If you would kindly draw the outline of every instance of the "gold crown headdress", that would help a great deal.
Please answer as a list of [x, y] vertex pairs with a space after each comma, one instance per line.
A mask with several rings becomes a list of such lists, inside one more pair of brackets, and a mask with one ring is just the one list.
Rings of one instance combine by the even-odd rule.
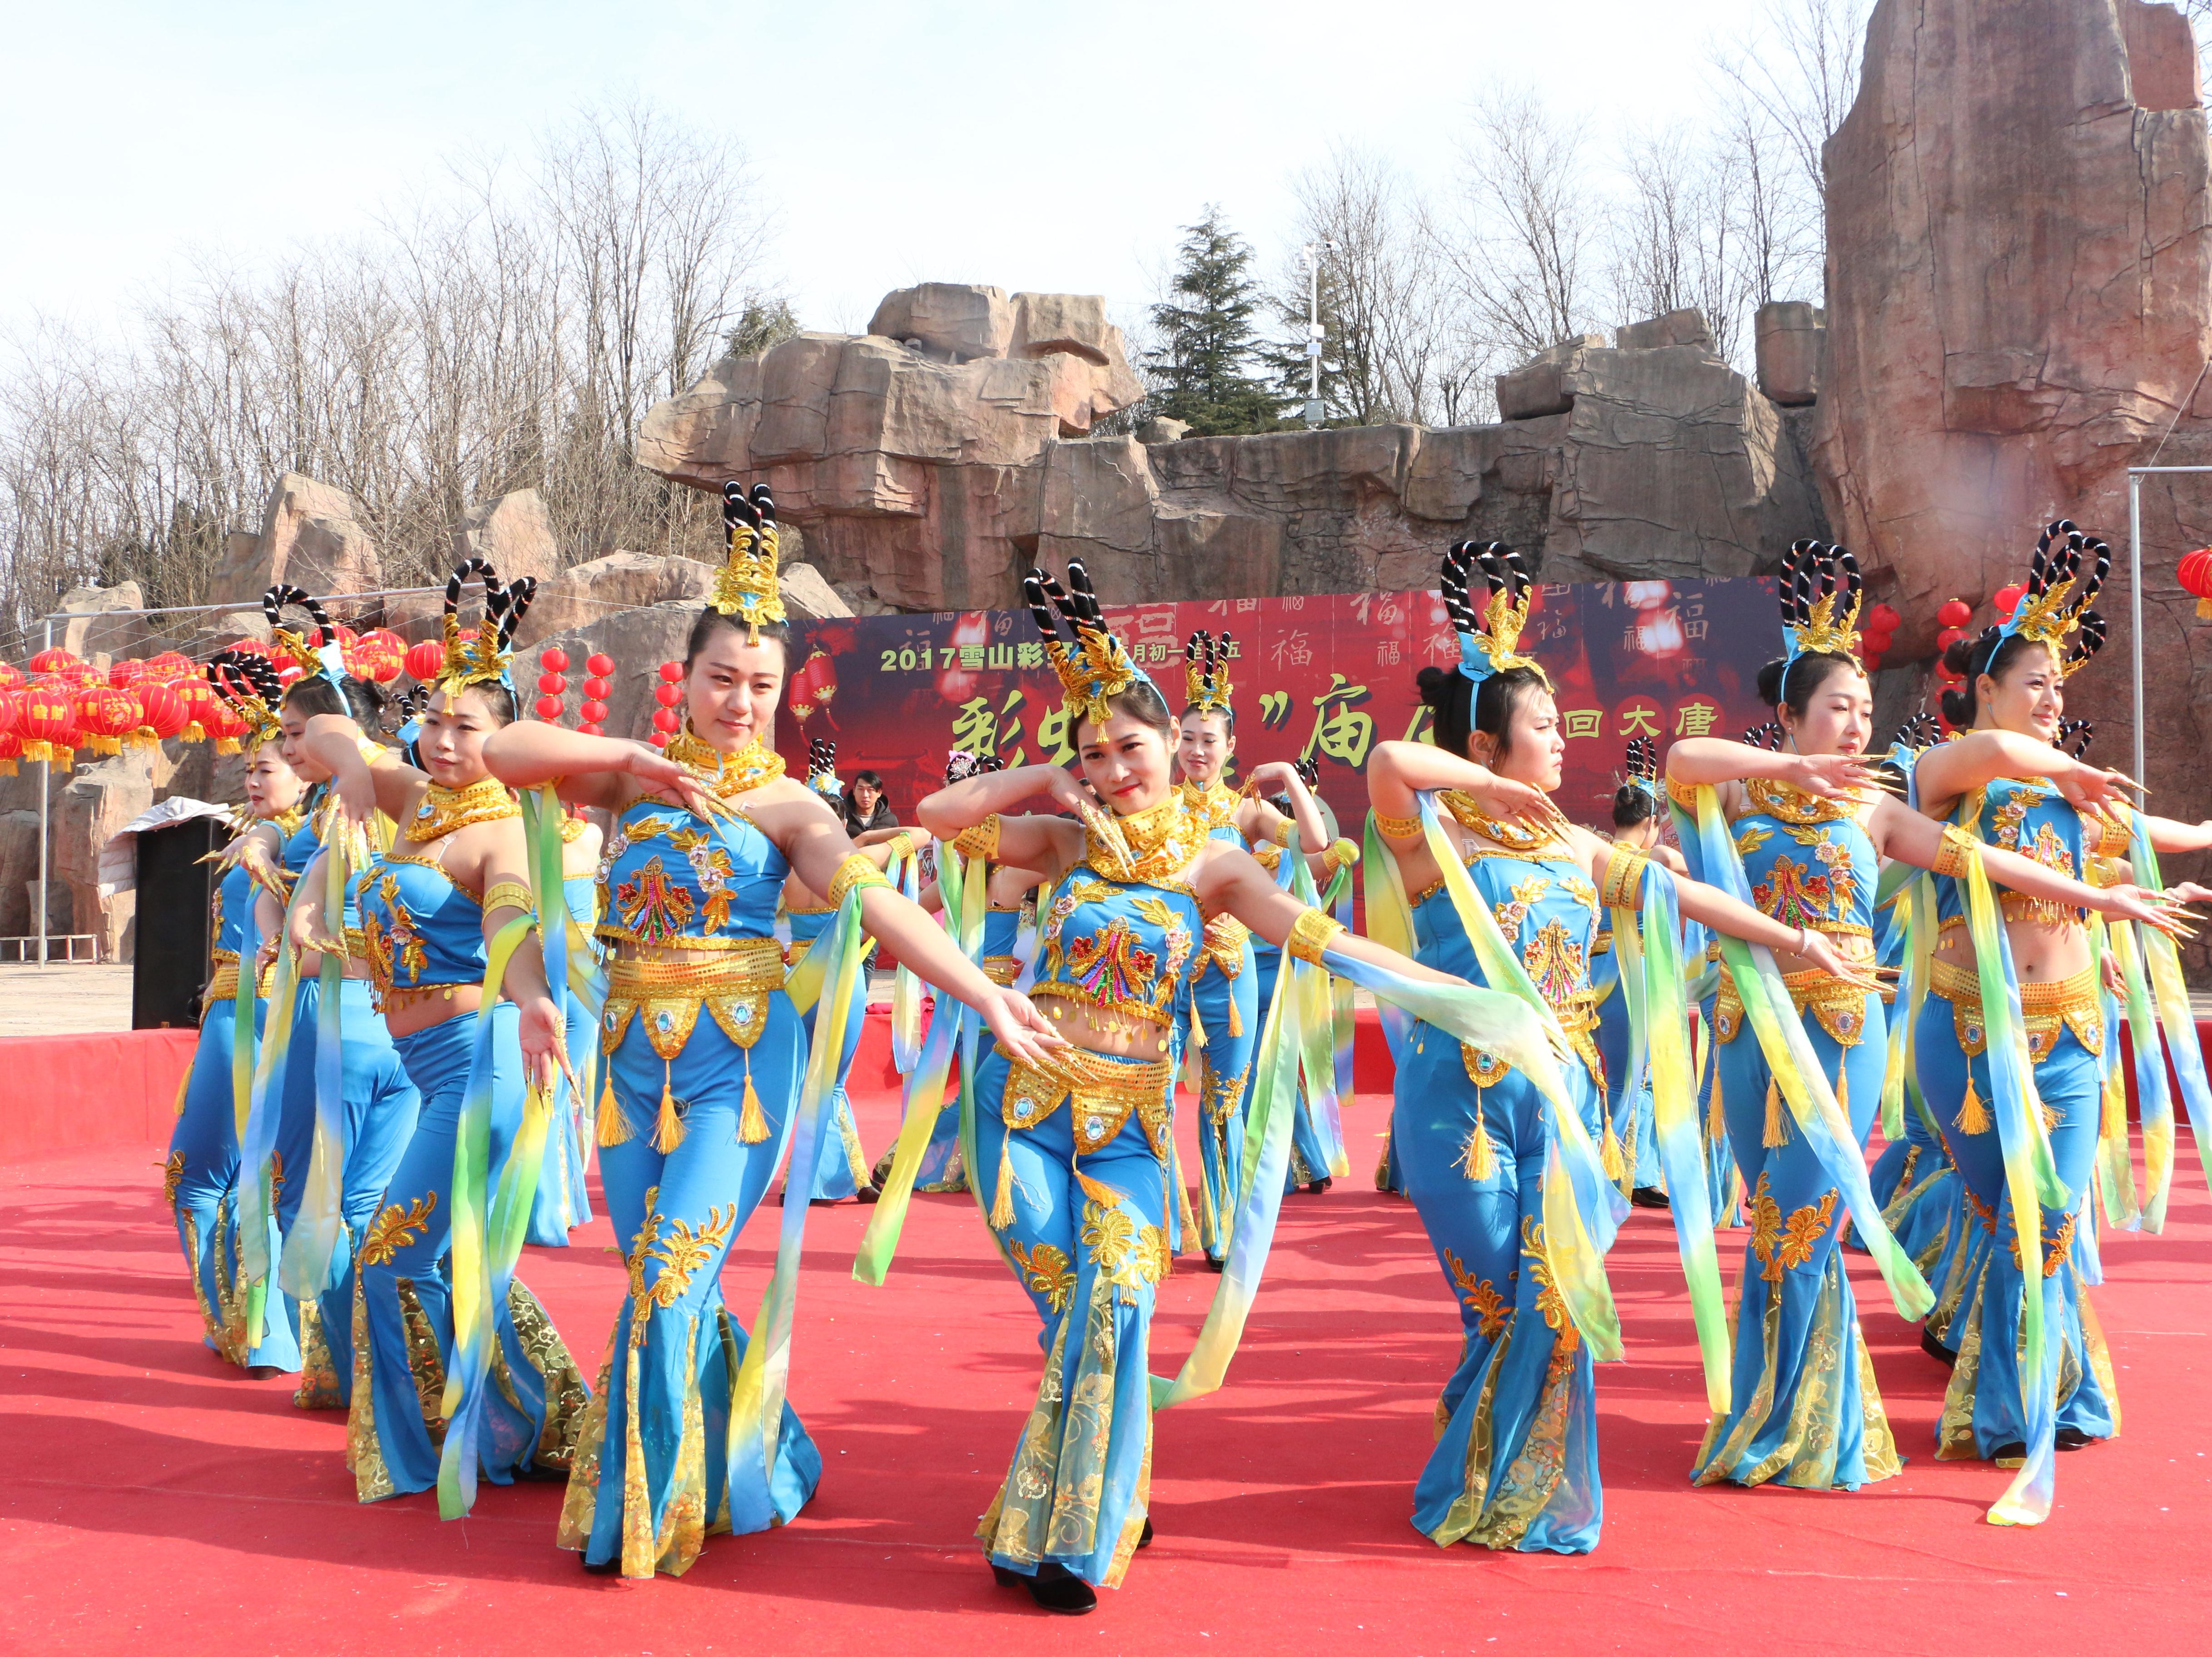
[[204, 666], [205, 677], [217, 696], [248, 725], [242, 744], [249, 749], [283, 737], [279, 710], [284, 686], [276, 665], [265, 656], [249, 652], [226, 650], [218, 653]]
[[[434, 683], [435, 691], [453, 700], [471, 685], [495, 683], [514, 690], [509, 667], [516, 631], [534, 595], [536, 579], [527, 576], [503, 585], [488, 560], [470, 557], [451, 573], [447, 584], [441, 628], [446, 659]], [[458, 612], [465, 583], [471, 578], [481, 580], [484, 596], [484, 614], [472, 637], [464, 636]]]
[[[1531, 609], [1533, 582], [1519, 553], [1503, 543], [1466, 540], [1452, 544], [1444, 555], [1438, 584], [1447, 612], [1462, 641], [1461, 674], [1477, 685], [1493, 674], [1521, 666], [1534, 668], [1548, 688], [1550, 682], [1533, 657], [1517, 654], [1516, 648]], [[1479, 570], [1488, 586], [1488, 597], [1479, 614], [1469, 599], [1469, 570]]]
[[732, 478], [723, 485], [723, 513], [726, 539], [725, 567], [717, 574], [709, 606], [722, 614], [738, 619], [746, 629], [750, 643], [758, 643], [760, 626], [784, 622], [786, 615], [777, 574], [778, 533], [775, 509], [768, 484], [757, 483], [748, 495], [742, 484]]
[[[1071, 740], [1075, 724], [1086, 718], [1102, 726], [1111, 716], [1110, 702], [1139, 681], [1151, 685], [1151, 678], [1132, 662], [1124, 647], [1106, 627], [1084, 564], [1073, 558], [1067, 564], [1067, 587], [1034, 567], [1024, 582], [1024, 595], [1043, 637], [1046, 654], [1062, 682]], [[1066, 624], [1072, 638], [1063, 642], [1054, 611]]]
[[1191, 633], [1186, 645], [1186, 684], [1188, 705], [1203, 714], [1231, 712], [1233, 691], [1228, 666], [1233, 649], [1231, 636], [1224, 631], [1217, 642], [1211, 631], [1201, 630]]
[[[2106, 631], [2103, 618], [2091, 606], [2111, 569], [2110, 548], [2100, 539], [2083, 534], [2071, 521], [2057, 520], [2046, 526], [2039, 537], [2025, 593], [1998, 629], [1999, 639], [2017, 635], [2052, 647], [2066, 677], [2085, 666], [2104, 644]], [[2078, 631], [2081, 636], [2069, 649], [2058, 649], [2068, 635]], [[2085, 561], [2092, 567], [2083, 575]]]
[[1854, 654], [1859, 641], [1856, 626], [1863, 600], [1863, 582], [1855, 555], [1844, 547], [1807, 539], [1795, 541], [1783, 561], [1778, 584], [1788, 662], [1808, 653]]
[[[325, 651], [338, 637], [320, 601], [296, 586], [277, 583], [266, 589], [260, 604], [271, 631], [271, 650], [296, 665], [304, 677], [338, 678]], [[289, 606], [307, 610], [313, 624], [311, 632], [304, 635], [283, 625], [283, 611]]]

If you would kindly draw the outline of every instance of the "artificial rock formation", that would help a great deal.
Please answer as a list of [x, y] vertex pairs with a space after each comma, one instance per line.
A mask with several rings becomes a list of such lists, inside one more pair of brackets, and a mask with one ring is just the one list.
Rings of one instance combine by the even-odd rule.
[[764, 477], [838, 591], [921, 611], [1013, 605], [1019, 573], [1035, 558], [1085, 557], [1103, 594], [1120, 601], [1338, 591], [1426, 584], [1440, 545], [1459, 535], [1506, 540], [1529, 551], [1553, 579], [1740, 574], [1771, 564], [1776, 547], [1821, 527], [1819, 504], [1793, 419], [1717, 356], [1704, 318], [1688, 310], [1626, 328], [1617, 349], [1594, 334], [1565, 342], [1498, 381], [1501, 424], [1439, 429], [1397, 425], [1196, 440], [1150, 421], [1137, 438], [1085, 436], [1095, 419], [1133, 401], [1139, 389], [1099, 300], [933, 283], [886, 296], [865, 337], [804, 335], [752, 357], [726, 359], [643, 422], [639, 458], [672, 479], [712, 490], [730, 477]]
[[225, 560], [212, 577], [210, 597], [216, 602], [253, 606], [270, 585], [283, 581], [318, 595], [376, 591], [383, 586], [381, 564], [360, 502], [345, 490], [295, 473], [283, 474], [269, 496], [259, 536], [231, 535]]
[[[1899, 646], [1916, 655], [1931, 651], [1936, 607], [1952, 595], [1978, 600], [2021, 576], [2041, 522], [2066, 515], [2112, 541], [2120, 567], [2102, 606], [2115, 629], [2103, 661], [2069, 685], [2069, 708], [2100, 720], [2099, 758], [2124, 765], [2128, 736], [2126, 467], [2147, 462], [2171, 426], [2161, 463], [2212, 460], [2210, 387], [2185, 409], [2212, 345], [2212, 169], [2190, 27], [2172, 7], [2124, 0], [1881, 0], [1871, 16], [1858, 100], [1826, 148], [1829, 289], [1814, 448], [1831, 522], [1864, 561], [1896, 575], [1892, 600], [1908, 618]], [[2212, 538], [2212, 477], [2146, 487], [2144, 535], [2150, 781], [2163, 809], [2205, 813], [2206, 691], [2212, 689], [2212, 644], [2172, 576], [2179, 554]]]

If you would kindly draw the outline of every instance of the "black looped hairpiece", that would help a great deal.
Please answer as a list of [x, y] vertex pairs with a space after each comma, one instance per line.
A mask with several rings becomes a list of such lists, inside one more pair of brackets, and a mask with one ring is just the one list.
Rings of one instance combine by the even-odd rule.
[[1048, 603], [1045, 583], [1049, 580], [1042, 568], [1033, 568], [1022, 580], [1024, 600], [1042, 637], [1048, 641], [1060, 643], [1060, 628], [1053, 606]]
[[1452, 544], [1445, 552], [1440, 567], [1439, 588], [1448, 615], [1455, 631], [1464, 635], [1473, 635], [1478, 629], [1479, 620], [1471, 604], [1468, 586], [1468, 564], [1479, 548], [1474, 541], [1462, 541]]
[[2092, 609], [2081, 613], [2077, 624], [2077, 637], [2067, 652], [2063, 665], [2069, 674], [2093, 659], [2104, 647], [2109, 634], [2108, 623], [2100, 613]]
[[320, 600], [295, 585], [279, 584], [270, 587], [262, 597], [262, 609], [273, 631], [282, 626], [282, 611], [289, 606], [306, 609], [318, 631], [307, 642], [310, 649], [319, 649], [336, 639], [337, 634]]
[[1319, 788], [1320, 768], [1317, 758], [1309, 756], [1300, 758], [1292, 763], [1301, 780], [1310, 791]]
[[2094, 731], [2093, 722], [2085, 718], [2073, 718], [2063, 721], [2058, 730], [2057, 746], [2076, 759], [2082, 758], [2094, 738]]
[[722, 513], [726, 533], [741, 526], [757, 530], [761, 522], [760, 509], [748, 496], [744, 484], [737, 479], [726, 480], [722, 490]]
[[1931, 746], [1940, 737], [1941, 727], [1934, 716], [1923, 710], [1911, 716], [1899, 727], [1893, 740], [1893, 745], [1917, 750]]
[[1648, 737], [1639, 736], [1631, 739], [1627, 746], [1624, 762], [1626, 775], [1632, 779], [1644, 782], [1655, 782], [1658, 775], [1658, 756], [1656, 740]]

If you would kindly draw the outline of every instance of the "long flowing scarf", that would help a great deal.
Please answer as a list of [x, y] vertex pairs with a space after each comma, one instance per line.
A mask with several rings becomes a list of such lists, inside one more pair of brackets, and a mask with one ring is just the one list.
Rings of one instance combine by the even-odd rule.
[[[858, 1281], [878, 1287], [885, 1281], [910, 1203], [914, 1182], [939, 1114], [956, 1047], [960, 1052], [962, 1098], [969, 1100], [981, 1017], [947, 993], [936, 996], [927, 1032], [915, 1063], [900, 1066], [905, 1076], [901, 1127], [890, 1171], [864, 1233], [852, 1272]], [[939, 843], [935, 856], [939, 891], [953, 940], [972, 962], [981, 962], [988, 899], [988, 866], [981, 858], [969, 862], [949, 844]]]
[[[1350, 1168], [1342, 1136], [1340, 1105], [1349, 1082], [1349, 1023], [1339, 1021], [1340, 1008], [1348, 1008], [1352, 991], [1350, 983], [1324, 972], [1295, 974], [1297, 990], [1301, 996], [1299, 1055], [1310, 1118], [1327, 1159], [1327, 1171], [1332, 1178], [1348, 1177]], [[1336, 870], [1328, 901], [1318, 893], [1294, 825], [1279, 862], [1276, 879], [1305, 905], [1326, 908], [1335, 903], [1340, 922], [1348, 905], [1348, 870]]]
[[[1783, 1100], [1826, 1177], [1837, 1185], [1901, 1316], [1916, 1321], [1932, 1307], [1935, 1296], [1883, 1221], [1871, 1194], [1863, 1150], [1813, 1048], [1770, 951], [1720, 931], [1721, 955]], [[1751, 885], [1720, 810], [1715, 788], [1702, 783], [1696, 788], [1694, 819], [1669, 795], [1678, 832], [1684, 842], [1697, 841], [1705, 880], [1752, 907]]]
[[238, 1205], [239, 1268], [247, 1284], [246, 1330], [250, 1345], [265, 1339], [268, 1282], [279, 1251], [274, 1170], [275, 1140], [282, 1111], [282, 1097], [298, 996], [297, 958], [286, 939], [279, 946], [269, 996], [269, 1010], [251, 1081], [246, 1130], [241, 1137]]
[[[297, 1299], [310, 1299], [333, 1287], [337, 1240], [343, 1224], [342, 1202], [345, 1164], [350, 1154], [343, 1073], [343, 997], [345, 958], [340, 950], [325, 949], [320, 955], [314, 1074], [314, 1124], [312, 1156], [301, 1207], [283, 1242], [278, 1273], [281, 1286]], [[347, 834], [335, 813], [323, 855], [322, 928], [326, 941], [343, 940], [344, 896], [357, 862], [365, 862], [365, 842], [358, 832]]]
[[1711, 1410], [1718, 1416], [1729, 1412], [1732, 1392], [1729, 1330], [1715, 1245], [1698, 1105], [1696, 1075], [1691, 1059], [1676, 885], [1672, 874], [1655, 860], [1644, 863], [1640, 911], [1617, 905], [1612, 911], [1614, 946], [1632, 1021], [1631, 1079], [1642, 1074], [1644, 1056], [1649, 1052], [1655, 1135], [1691, 1303]]
[[[2199, 1159], [2209, 1185], [2212, 1185], [2212, 1092], [2195, 1028], [2176, 944], [2171, 936], [2155, 929], [2136, 929], [2154, 995], [2158, 1024], [2164, 1035], [2166, 1060], [2171, 1063], [2189, 1118]], [[2159, 862], [2142, 813], [2130, 812], [2131, 858], [2137, 881], [2154, 891], [2164, 888]], [[2162, 1224], [2166, 1192], [2160, 1185], [2154, 1201]], [[2146, 1045], [2138, 1033], [2134, 1045], [2140, 1061]], [[2172, 1135], [2169, 1106], [2166, 1131]], [[2153, 1152], [2147, 1142], [2147, 1163]], [[2171, 1167], [2170, 1152], [2165, 1164]]]
[[2126, 1210], [2133, 1208], [2140, 1228], [2154, 1234], [2163, 1231], [2174, 1159], [2175, 1119], [2168, 1084], [2161, 1031], [2134, 923], [2110, 919], [2105, 923], [2106, 938], [2121, 969], [2144, 1150], [2144, 1185], [2140, 1199], [2136, 1197], [2125, 1124], [2124, 1082], [2119, 1118], [2102, 1141], [2107, 1203], [2119, 1203], [2121, 1212], [2111, 1215], [2118, 1224], [2127, 1225]]
[[[731, 1528], [741, 1534], [767, 1528], [775, 1518], [770, 1484], [780, 1447], [780, 1428], [787, 1385], [798, 1280], [809, 1203], [796, 1191], [788, 1195], [781, 1210], [775, 1262], [761, 1301], [741, 1366], [732, 1382], [726, 1445]], [[814, 1031], [799, 1095], [787, 1116], [770, 1172], [788, 1155], [791, 1170], [814, 1167], [842, 1062], [848, 1020], [866, 947], [860, 919], [860, 887], [846, 893], [828, 925], [790, 975], [786, 990], [795, 1009], [817, 1008]]]
[[[890, 1039], [895, 1067], [902, 1075], [911, 1075], [919, 1062], [923, 1041], [921, 1008], [923, 996], [921, 980], [902, 959], [894, 974], [890, 1008]], [[919, 904], [919, 851], [910, 846], [903, 856], [896, 859], [890, 874], [902, 895]]]

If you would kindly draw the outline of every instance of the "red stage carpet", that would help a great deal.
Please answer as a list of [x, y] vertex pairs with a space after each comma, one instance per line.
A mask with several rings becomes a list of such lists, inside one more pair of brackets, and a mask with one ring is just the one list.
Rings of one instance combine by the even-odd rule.
[[[2040, 1531], [2000, 1531], [1980, 1519], [2005, 1476], [1928, 1455], [1942, 1380], [1862, 1269], [1859, 1293], [1890, 1417], [1912, 1462], [1903, 1477], [1856, 1496], [1689, 1489], [1684, 1477], [1703, 1424], [1686, 1303], [1665, 1216], [1636, 1213], [1613, 1258], [1631, 1356], [1599, 1372], [1607, 1528], [1596, 1554], [1575, 1559], [1436, 1550], [1407, 1525], [1410, 1484], [1428, 1447], [1431, 1405], [1456, 1350], [1453, 1309], [1412, 1209], [1369, 1185], [1382, 1101], [1364, 1098], [1349, 1115], [1356, 1176], [1325, 1197], [1291, 1198], [1245, 1344], [1223, 1392], [1159, 1418], [1153, 1491], [1159, 1539], [1089, 1619], [1049, 1620], [994, 1585], [968, 1538], [1010, 1456], [1037, 1375], [1035, 1325], [965, 1198], [919, 1198], [890, 1287], [871, 1291], [847, 1275], [863, 1210], [817, 1210], [800, 1302], [793, 1393], [828, 1463], [819, 1500], [787, 1532], [711, 1543], [689, 1577], [629, 1587], [586, 1575], [551, 1544], [559, 1486], [485, 1487], [472, 1520], [441, 1525], [428, 1496], [359, 1507], [342, 1462], [343, 1421], [290, 1408], [289, 1383], [240, 1380], [201, 1349], [151, 1144], [63, 1154], [0, 1170], [0, 1649], [191, 1653], [848, 1653], [872, 1644], [912, 1651], [1662, 1651], [1912, 1652], [2196, 1652], [2212, 1627], [2200, 1574], [2212, 1520], [2212, 1207], [2185, 1140], [2172, 1225], [2162, 1238], [2109, 1238], [2100, 1309], [2118, 1368], [2125, 1435], [2061, 1461], [2057, 1512]], [[522, 1269], [593, 1374], [624, 1277], [603, 1220], [565, 1251], [529, 1250]], [[1185, 1268], [1163, 1286], [1155, 1369], [1179, 1362], [1216, 1279]], [[757, 1222], [742, 1237], [725, 1282], [750, 1322], [773, 1235]], [[888, 1142], [890, 1109], [862, 1108], [868, 1144]], [[1723, 1244], [1732, 1277], [1743, 1233]]]

